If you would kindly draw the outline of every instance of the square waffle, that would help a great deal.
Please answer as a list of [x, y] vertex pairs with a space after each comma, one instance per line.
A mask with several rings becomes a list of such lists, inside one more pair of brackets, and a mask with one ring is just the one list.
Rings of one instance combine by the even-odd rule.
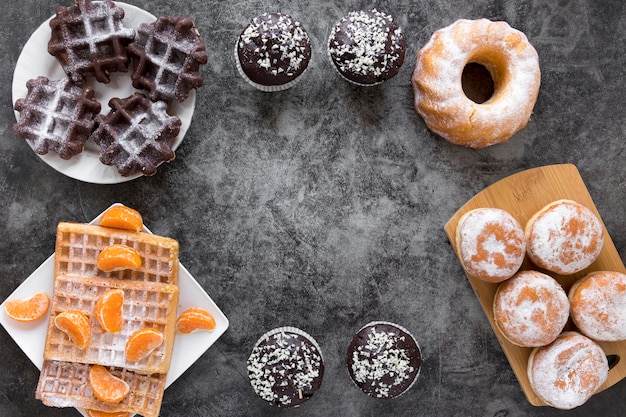
[[91, 136], [95, 143], [100, 146], [100, 160], [103, 164], [116, 166], [120, 175], [125, 176], [141, 173], [146, 176], [154, 175], [159, 164], [173, 160], [176, 156], [172, 147], [180, 131], [181, 123], [180, 117], [168, 115], [166, 103], [162, 101], [154, 102], [144, 95], [139, 93], [135, 93], [126, 98], [112, 98], [109, 102], [110, 112], [106, 115], [97, 115], [98, 127]]
[[[54, 287], [44, 353], [44, 362], [35, 396], [47, 405], [57, 407], [80, 407], [110, 412], [125, 411], [151, 417], [159, 414], [174, 342], [179, 290], [177, 283], [178, 269], [178, 244], [176, 240], [151, 234], [77, 223], [60, 222], [57, 228], [54, 274]], [[87, 380], [91, 364], [103, 365], [114, 375], [124, 380], [131, 388], [129, 395], [117, 404], [104, 403], [96, 399]], [[124, 323], [121, 330], [115, 334], [103, 332], [94, 314], [96, 301], [107, 289], [121, 289], [124, 293], [123, 315]], [[121, 244], [134, 248], [141, 255], [142, 265], [139, 269], [108, 272], [100, 270], [97, 265], [98, 255], [106, 246]], [[91, 340], [87, 348], [82, 350], [75, 346], [66, 334], [55, 326], [54, 319], [59, 313], [70, 309], [81, 311], [88, 317], [91, 329]], [[163, 343], [148, 356], [136, 362], [128, 362], [125, 357], [126, 340], [135, 331], [145, 327], [157, 328], [163, 335]]]
[[95, 91], [89, 87], [79, 87], [66, 77], [56, 81], [41, 76], [26, 82], [28, 92], [26, 97], [18, 99], [15, 104], [15, 109], [20, 112], [20, 118], [13, 128], [14, 132], [18, 137], [32, 141], [35, 151], [39, 154], [46, 154], [50, 151], [55, 152], [63, 159], [68, 159], [82, 152], [85, 143], [89, 138], [94, 128], [96, 115], [100, 113], [101, 105], [95, 98]]
[[87, 77], [95, 77], [98, 82], [110, 83], [110, 72], [124, 72], [128, 70], [129, 60], [126, 47], [135, 37], [135, 30], [124, 27], [123, 20], [125, 11], [110, 0], [95, 2], [88, 0], [76, 0], [76, 5], [68, 7], [59, 6], [55, 17], [50, 21], [51, 35], [48, 45], [48, 52], [55, 57], [72, 80], [80, 84], [84, 83]]
[[199, 71], [201, 65], [206, 64], [208, 60], [206, 49], [192, 20], [184, 16], [159, 16], [155, 22], [142, 24], [138, 30], [135, 41], [128, 46], [129, 55], [133, 57], [134, 70], [131, 77], [135, 88], [147, 90], [152, 100], [162, 100], [166, 102], [176, 101], [181, 102], [186, 100], [191, 90], [199, 88], [203, 83], [203, 79]]
[[53, 407], [78, 407], [109, 412], [124, 411], [139, 414], [145, 417], [158, 417], [165, 387], [166, 374], [154, 374], [148, 375], [140, 374], [121, 368], [106, 367], [110, 373], [128, 383], [130, 387], [130, 391], [127, 397], [121, 402], [116, 404], [104, 403], [95, 399], [88, 382], [89, 364], [53, 361], [46, 360], [43, 365], [35, 397], [40, 400], [46, 405]]
[[[63, 222], [58, 224], [55, 255], [55, 276], [66, 275], [94, 276], [98, 277], [171, 284], [177, 284], [178, 270], [178, 242], [173, 239], [140, 232], [140, 233], [85, 224]], [[97, 264], [97, 255], [106, 247], [115, 244], [121, 244], [134, 248], [142, 256], [142, 266], [136, 270], [125, 270], [110, 272], [105, 272], [98, 269]]]
[[[108, 278], [58, 275], [55, 279], [50, 319], [47, 332], [44, 360], [50, 360], [120, 367], [146, 374], [157, 373], [166, 373], [169, 369], [175, 333], [175, 326], [179, 289], [176, 285]], [[117, 333], [105, 333], [94, 316], [95, 305], [100, 295], [110, 288], [121, 289], [124, 293], [123, 317], [124, 321], [122, 329]], [[64, 332], [57, 328], [53, 322], [56, 315], [68, 309], [82, 311], [89, 319], [91, 330], [91, 340], [87, 349], [79, 349]], [[128, 338], [135, 331], [147, 327], [156, 328], [164, 335], [164, 342], [148, 356], [137, 362], [127, 362], [125, 356], [125, 345]]]

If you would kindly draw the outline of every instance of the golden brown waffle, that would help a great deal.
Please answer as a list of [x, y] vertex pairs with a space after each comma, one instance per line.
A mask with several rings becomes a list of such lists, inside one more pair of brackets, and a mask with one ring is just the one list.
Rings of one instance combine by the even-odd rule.
[[[63, 222], [58, 224], [55, 255], [55, 276], [68, 275], [93, 276], [109, 278], [171, 284], [177, 284], [178, 270], [178, 256], [179, 248], [177, 240], [141, 232], [135, 232], [84, 224]], [[107, 272], [97, 269], [97, 257], [101, 250], [112, 244], [124, 244], [137, 250], [142, 258], [142, 267], [136, 270], [127, 270]]]
[[15, 104], [15, 109], [20, 112], [20, 118], [14, 125], [13, 130], [16, 136], [32, 141], [36, 154], [46, 154], [50, 151], [57, 153], [62, 159], [69, 159], [83, 151], [85, 142], [89, 139], [95, 125], [95, 118], [101, 109], [101, 105], [95, 98], [95, 91], [90, 87], [79, 87], [66, 77], [56, 81], [51, 81], [47, 77], [41, 76], [27, 82], [27, 93], [26, 97], [18, 99]]
[[[141, 373], [166, 373], [169, 368], [175, 333], [176, 310], [179, 290], [176, 285], [108, 278], [58, 275], [55, 279], [51, 311], [43, 359], [70, 362], [76, 362], [121, 367]], [[121, 289], [124, 293], [123, 318], [124, 322], [122, 329], [116, 334], [104, 332], [95, 317], [94, 310], [97, 299], [109, 288]], [[91, 329], [91, 340], [89, 346], [83, 350], [78, 348], [63, 331], [59, 330], [53, 323], [56, 315], [69, 309], [82, 311], [89, 318]], [[127, 362], [125, 356], [125, 345], [128, 338], [135, 331], [145, 327], [156, 328], [164, 335], [164, 341], [158, 348], [145, 358], [137, 362]]]
[[88, 382], [88, 377], [90, 365], [86, 364], [54, 361], [45, 360], [43, 365], [35, 397], [47, 405], [54, 407], [79, 407], [109, 412], [124, 411], [139, 414], [145, 417], [157, 417], [160, 410], [165, 384], [166, 374], [155, 374], [147, 375], [135, 373], [126, 369], [108, 367], [109, 372], [115, 376], [124, 380], [130, 387], [130, 393], [123, 401], [117, 404], [104, 403], [95, 399]]
[[67, 74], [77, 83], [83, 83], [87, 77], [95, 77], [98, 82], [110, 83], [110, 72], [127, 71], [129, 62], [126, 47], [134, 38], [135, 30], [123, 26], [124, 10], [110, 0], [106, 0], [93, 3], [89, 0], [76, 0], [76, 5], [69, 7], [59, 6], [55, 17], [50, 21], [51, 35], [48, 45], [48, 50], [59, 62]]
[[[86, 408], [110, 412], [125, 411], [148, 417], [158, 416], [165, 387], [166, 374], [169, 369], [174, 341], [179, 289], [177, 285], [178, 265], [178, 242], [173, 239], [150, 234], [84, 224], [63, 222], [58, 225], [56, 242], [54, 287], [44, 353], [44, 362], [35, 396], [48, 406]], [[119, 404], [109, 404], [97, 400], [88, 384], [89, 369], [92, 364], [103, 365], [114, 375], [130, 384], [130, 394]], [[124, 293], [123, 316], [124, 322], [121, 330], [115, 334], [103, 332], [95, 316], [95, 305], [99, 297], [108, 289], [121, 289]], [[67, 335], [55, 326], [54, 319], [59, 313], [72, 309], [81, 311], [90, 319], [91, 338], [89, 346], [84, 351], [75, 346]], [[141, 255], [142, 265], [139, 269], [104, 272], [97, 267], [98, 254], [105, 248], [114, 244], [122, 244], [133, 248]], [[125, 348], [130, 335], [141, 328], [157, 328], [163, 335], [163, 343], [145, 358], [131, 363], [126, 361]]]
[[125, 99], [113, 98], [109, 101], [110, 112], [105, 116], [100, 114], [97, 118], [99, 126], [92, 134], [93, 141], [100, 146], [100, 160], [103, 164], [116, 166], [120, 175], [128, 176], [140, 173], [147, 176], [154, 175], [160, 163], [171, 161], [176, 157], [172, 147], [181, 128], [181, 120], [176, 116], [170, 116], [167, 112], [167, 105], [164, 101], [153, 102], [144, 95], [139, 93], [135, 93]]

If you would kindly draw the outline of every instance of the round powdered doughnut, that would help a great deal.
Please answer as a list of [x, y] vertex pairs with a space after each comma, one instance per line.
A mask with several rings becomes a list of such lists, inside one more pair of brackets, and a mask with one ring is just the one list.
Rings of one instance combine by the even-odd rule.
[[456, 243], [463, 268], [472, 276], [485, 281], [495, 283], [508, 279], [518, 271], [522, 264], [526, 251], [526, 245], [524, 231], [519, 223], [511, 214], [504, 210], [496, 208], [480, 208], [465, 213], [459, 221], [456, 230]]
[[597, 271], [589, 274], [574, 284], [570, 290], [569, 295], [571, 314], [572, 319], [580, 331], [587, 336], [598, 341], [621, 341], [626, 340], [626, 274], [612, 271]]
[[[491, 145], [505, 142], [514, 134], [526, 126], [537, 98], [540, 84], [540, 72], [537, 52], [528, 41], [524, 33], [512, 28], [505, 22], [493, 22], [486, 19], [473, 20], [462, 19], [445, 28], [436, 31], [428, 43], [419, 51], [412, 79], [416, 110], [424, 119], [429, 129], [452, 143], [474, 148], [481, 148]], [[463, 71], [468, 64], [478, 64], [486, 68], [494, 83], [493, 95], [483, 103], [474, 102], [464, 94], [462, 83]]]
[[536, 394], [548, 404], [556, 408], [568, 410], [577, 407], [583, 404], [597, 391], [607, 378], [609, 369], [607, 359], [601, 347], [590, 339], [576, 332], [565, 332], [549, 345], [534, 349], [530, 354], [527, 371], [530, 383]]
[[558, 200], [547, 205], [532, 216], [526, 225], [525, 231], [527, 243], [527, 252], [531, 260], [539, 267], [563, 275], [570, 275], [585, 269], [597, 259], [601, 252], [604, 240], [602, 223], [593, 212], [581, 204], [571, 200]]
[[504, 336], [513, 344], [524, 347], [536, 347], [549, 344], [559, 336], [567, 322], [569, 315], [569, 304], [567, 295], [559, 283], [553, 278], [545, 274], [535, 271], [521, 271], [512, 278], [504, 282], [498, 287], [494, 299], [494, 320], [497, 327]]

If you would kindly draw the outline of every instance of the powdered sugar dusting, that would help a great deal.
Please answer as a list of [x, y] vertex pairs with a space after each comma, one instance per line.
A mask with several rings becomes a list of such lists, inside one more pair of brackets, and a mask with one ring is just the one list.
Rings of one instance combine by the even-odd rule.
[[494, 302], [494, 314], [497, 325], [507, 338], [517, 345], [531, 347], [541, 346], [553, 342], [564, 328], [569, 316], [569, 303], [566, 293], [558, 282], [548, 275], [535, 271], [522, 271], [501, 285], [498, 290]]
[[572, 409], [585, 403], [604, 382], [608, 375], [608, 362], [602, 349], [590, 339], [576, 333], [572, 333], [558, 338], [555, 342], [548, 346], [537, 350], [530, 365], [529, 374], [534, 389], [537, 394], [552, 406], [563, 409]]
[[[435, 32], [430, 40], [419, 52], [412, 80], [415, 96], [415, 107], [432, 131], [452, 142], [478, 148], [504, 142], [527, 124], [538, 94], [540, 82], [540, 73], [537, 53], [523, 33], [510, 27], [506, 22], [492, 22], [486, 19], [474, 20], [461, 19], [449, 26]], [[463, 70], [470, 61], [483, 65], [493, 74], [496, 90], [493, 97], [485, 103], [479, 104], [472, 101], [463, 92], [461, 80]], [[505, 64], [495, 64], [493, 56]], [[497, 82], [498, 78], [507, 82]]]
[[572, 312], [572, 318], [581, 332], [595, 340], [608, 341], [619, 341], [626, 340], [626, 274], [612, 271], [600, 271], [589, 274], [577, 287], [572, 294], [571, 298]]
[[531, 258], [538, 266], [560, 274], [573, 274], [586, 268], [598, 258], [603, 245], [603, 231], [601, 222], [588, 208], [576, 202], [569, 200], [560, 200], [549, 205], [541, 211], [528, 227], [527, 236], [528, 253]]
[[524, 232], [518, 221], [506, 211], [495, 208], [483, 208], [468, 212], [459, 222], [458, 229], [458, 246], [463, 266], [469, 273], [477, 278], [493, 282], [499, 282], [510, 277], [520, 268], [525, 256], [526, 247]]

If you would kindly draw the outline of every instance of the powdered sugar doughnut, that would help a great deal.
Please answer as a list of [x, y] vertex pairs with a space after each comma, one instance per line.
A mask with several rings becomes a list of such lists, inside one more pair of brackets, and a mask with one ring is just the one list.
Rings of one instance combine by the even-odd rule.
[[574, 284], [570, 290], [569, 295], [571, 314], [572, 319], [580, 331], [590, 338], [601, 341], [619, 341], [626, 340], [626, 274], [612, 271], [597, 271], [589, 274]]
[[[428, 43], [419, 51], [412, 79], [415, 98], [414, 105], [416, 110], [423, 118], [429, 129], [452, 143], [474, 148], [481, 148], [506, 141], [514, 134], [526, 126], [537, 98], [540, 84], [540, 72], [537, 52], [527, 39], [524, 33], [512, 28], [505, 22], [493, 22], [486, 19], [474, 20], [462, 19], [445, 28], [436, 31]], [[488, 70], [494, 83], [494, 92], [490, 99], [480, 104], [468, 98], [462, 88], [462, 74], [466, 65], [472, 63], [480, 64]]]
[[499, 286], [494, 298], [494, 320], [497, 327], [504, 336], [513, 344], [525, 347], [535, 347], [549, 344], [559, 336], [567, 322], [569, 315], [569, 304], [567, 295], [559, 283], [553, 278], [545, 274], [535, 271], [521, 271], [509, 280], [504, 282]]
[[458, 222], [456, 233], [456, 243], [463, 268], [471, 275], [479, 279], [493, 283], [500, 282], [509, 278], [517, 272], [522, 264], [526, 251], [526, 245], [524, 231], [519, 223], [511, 214], [504, 210], [496, 208], [480, 208], [465, 213]]
[[534, 349], [530, 354], [527, 371], [530, 383], [536, 394], [551, 406], [561, 409], [571, 409], [582, 405], [597, 391], [607, 378], [609, 369], [607, 358], [600, 346], [587, 337], [575, 332], [566, 332], [557, 338], [554, 342], [547, 346]]
[[581, 204], [571, 200], [558, 200], [547, 205], [536, 213], [528, 222], [525, 229], [527, 244], [527, 251], [530, 258], [536, 265], [544, 269], [564, 275], [574, 274], [586, 268], [594, 262], [600, 254], [604, 240], [602, 223], [593, 212]]

